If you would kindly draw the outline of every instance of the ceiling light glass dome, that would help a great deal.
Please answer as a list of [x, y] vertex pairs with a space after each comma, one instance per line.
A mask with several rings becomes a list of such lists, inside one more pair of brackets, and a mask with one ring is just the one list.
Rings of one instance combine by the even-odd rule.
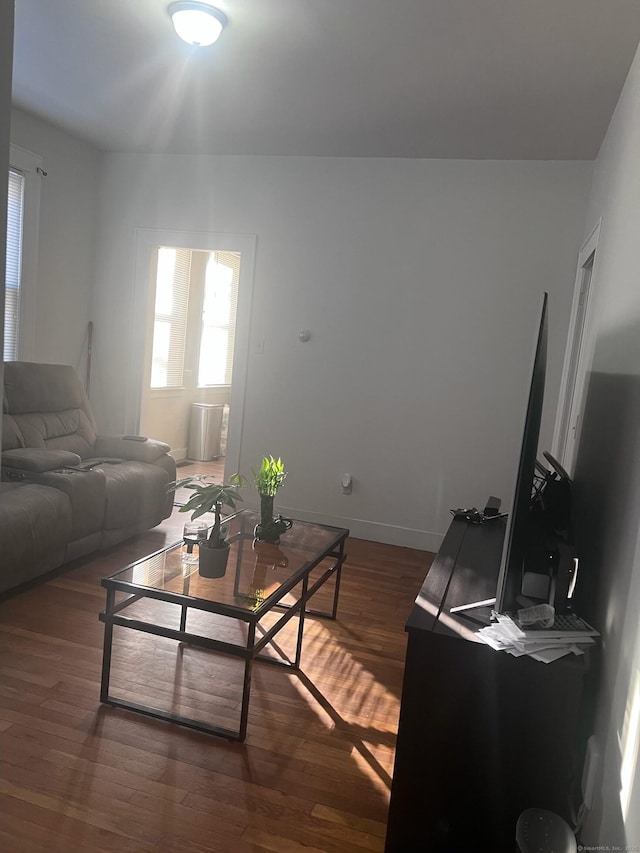
[[219, 37], [227, 21], [225, 14], [207, 3], [196, 0], [178, 0], [169, 5], [168, 10], [173, 22], [176, 33], [181, 39], [189, 44], [197, 46], [207, 46], [213, 44]]

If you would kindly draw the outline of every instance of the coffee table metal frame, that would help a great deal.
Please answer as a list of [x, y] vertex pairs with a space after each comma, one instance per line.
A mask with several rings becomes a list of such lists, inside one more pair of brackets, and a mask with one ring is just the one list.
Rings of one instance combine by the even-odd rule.
[[[253, 660], [296, 670], [300, 669], [305, 616], [310, 615], [336, 620], [342, 567], [346, 558], [345, 545], [349, 530], [319, 525], [335, 533], [332, 543], [313, 557], [253, 610], [161, 589], [136, 584], [118, 578], [124, 571], [181, 545], [180, 540], [139, 560], [100, 582], [106, 590], [106, 607], [98, 616], [105, 625], [100, 699], [103, 703], [130, 710], [243, 743], [246, 737]], [[237, 731], [171, 712], [112, 696], [109, 689], [114, 626], [173, 639], [181, 643], [209, 649], [245, 661], [239, 726]], [[190, 608], [224, 616], [247, 623], [246, 640], [244, 647], [186, 631], [187, 613]], [[175, 629], [124, 616], [121, 612], [141, 598], [151, 598], [181, 606], [180, 627]], [[299, 619], [294, 661], [279, 659], [260, 654], [296, 613]], [[331, 578], [336, 579], [331, 612], [308, 609], [307, 604], [314, 594]], [[260, 620], [270, 611], [282, 612], [280, 619], [257, 638]], [[327, 558], [333, 561], [318, 578], [309, 583], [310, 573]], [[284, 604], [281, 599], [300, 586], [299, 598], [292, 604]], [[251, 538], [237, 534], [233, 539], [251, 542]], [[118, 592], [127, 594], [124, 599], [115, 600]], [[306, 522], [295, 521], [298, 527]]]

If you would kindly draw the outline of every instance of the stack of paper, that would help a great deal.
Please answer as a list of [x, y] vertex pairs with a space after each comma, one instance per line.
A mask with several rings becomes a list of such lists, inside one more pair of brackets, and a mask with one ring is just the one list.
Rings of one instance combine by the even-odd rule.
[[495, 623], [478, 631], [476, 636], [496, 650], [505, 651], [515, 656], [527, 655], [545, 663], [549, 663], [569, 653], [578, 655], [583, 654], [586, 646], [594, 644], [599, 633], [581, 620], [582, 627], [574, 629], [528, 627], [523, 629], [509, 614], [499, 614]]

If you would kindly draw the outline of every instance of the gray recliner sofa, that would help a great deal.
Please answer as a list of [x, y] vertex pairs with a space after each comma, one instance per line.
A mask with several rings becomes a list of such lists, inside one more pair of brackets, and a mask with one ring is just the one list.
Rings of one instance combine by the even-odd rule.
[[73, 559], [112, 545], [158, 524], [172, 513], [172, 495], [167, 492], [167, 484], [175, 479], [175, 464], [165, 443], [147, 438], [99, 435], [91, 408], [80, 379], [71, 366], [8, 361], [4, 370], [2, 451], [0, 494], [0, 593]]

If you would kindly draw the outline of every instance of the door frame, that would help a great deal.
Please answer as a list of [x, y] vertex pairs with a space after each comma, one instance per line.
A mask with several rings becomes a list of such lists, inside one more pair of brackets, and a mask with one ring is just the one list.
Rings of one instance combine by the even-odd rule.
[[[597, 266], [597, 249], [602, 223], [600, 218], [579, 251], [572, 303], [552, 445], [552, 453], [569, 474], [573, 477], [582, 424], [582, 419], [586, 398], [588, 372], [592, 366], [595, 344], [594, 312]], [[581, 294], [586, 273], [593, 256], [584, 307], [580, 312]], [[570, 376], [572, 355], [577, 342], [579, 346], [574, 376]]]
[[233, 234], [185, 231], [180, 230], [136, 228], [135, 233], [136, 248], [133, 305], [131, 326], [130, 365], [125, 411], [125, 422], [130, 432], [137, 433], [140, 425], [142, 392], [145, 379], [145, 356], [149, 325], [148, 321], [153, 291], [150, 273], [153, 249], [165, 246], [203, 251], [228, 251], [241, 253], [232, 380], [229, 407], [229, 419], [225, 465], [225, 472], [239, 472], [249, 356], [250, 335], [257, 236], [248, 234]]

